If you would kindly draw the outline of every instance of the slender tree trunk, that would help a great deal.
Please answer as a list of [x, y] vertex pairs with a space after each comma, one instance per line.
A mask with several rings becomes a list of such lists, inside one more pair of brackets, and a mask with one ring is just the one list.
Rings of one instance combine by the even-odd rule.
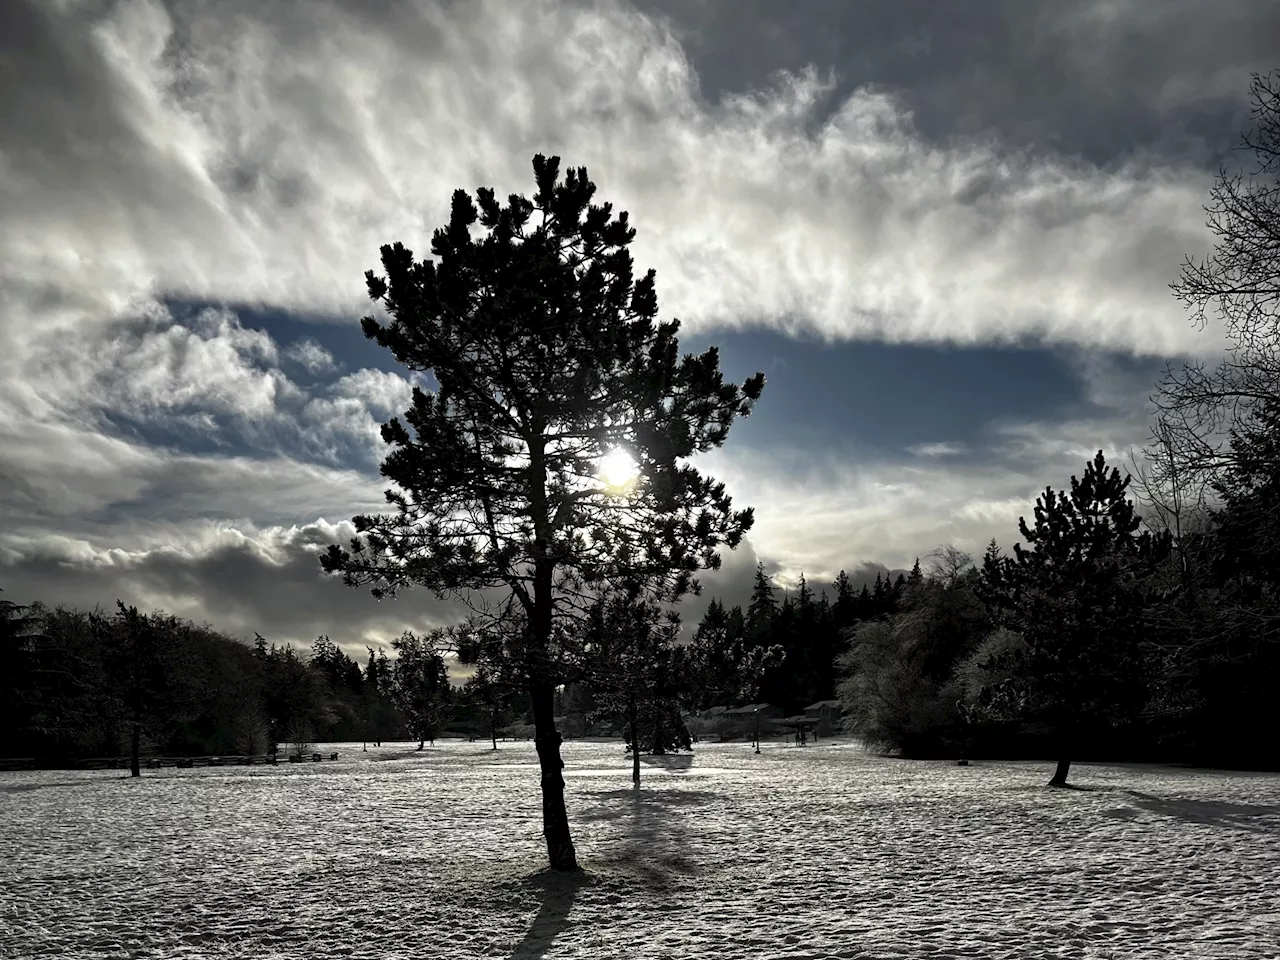
[[638, 787], [641, 779], [640, 762], [640, 755], [638, 739], [638, 708], [636, 703], [633, 699], [629, 704], [629, 720], [631, 732], [632, 758], [633, 766], [632, 775], [633, 783]]
[[547, 557], [552, 535], [546, 493], [545, 442], [533, 442], [529, 444], [530, 515], [535, 531], [532, 602], [528, 609], [532, 664], [530, 688], [535, 731], [535, 746], [540, 760], [544, 833], [551, 870], [569, 871], [578, 869], [564, 798], [563, 762], [560, 755], [561, 738], [554, 721], [555, 691], [549, 653], [553, 624], [553, 577], [555, 562]]
[[543, 830], [551, 869], [564, 871], [577, 870], [576, 852], [572, 841], [564, 798], [563, 762], [560, 756], [561, 737], [554, 724], [554, 687], [550, 682], [541, 681], [532, 685], [531, 696], [535, 730], [535, 745], [540, 762], [543, 809]]
[[1059, 759], [1053, 776], [1049, 783], [1050, 786], [1060, 787], [1067, 785], [1067, 780], [1071, 763], [1070, 759]]
[[490, 720], [492, 747], [493, 750], [497, 750], [496, 727], [497, 729], [497, 711], [491, 705]]
[[132, 726], [131, 735], [131, 746], [130, 765], [131, 777], [140, 777], [140, 748], [141, 726], [140, 719], [135, 716]]
[[1071, 758], [1075, 753], [1077, 742], [1070, 720], [1060, 720], [1058, 739], [1058, 759], [1055, 773], [1049, 782], [1049, 786], [1058, 787], [1066, 786], [1071, 764]]
[[418, 751], [422, 751], [424, 748], [424, 743], [425, 743], [424, 739], [420, 738], [419, 745], [417, 749]]

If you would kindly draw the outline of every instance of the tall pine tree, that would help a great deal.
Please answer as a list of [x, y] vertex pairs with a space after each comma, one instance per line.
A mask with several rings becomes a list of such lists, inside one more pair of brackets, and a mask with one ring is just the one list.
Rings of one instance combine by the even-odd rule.
[[[381, 248], [385, 276], [366, 273], [369, 294], [391, 316], [388, 325], [366, 316], [363, 331], [411, 370], [431, 373], [438, 387], [433, 393], [415, 387], [411, 410], [383, 426], [383, 439], [393, 448], [382, 465], [393, 514], [354, 518], [358, 536], [347, 550], [333, 546], [322, 565], [382, 597], [410, 583], [469, 598], [501, 590], [521, 609], [528, 630], [523, 646], [541, 771], [543, 830], [552, 869], [575, 869], [576, 858], [565, 807], [559, 733], [554, 726], [553, 700], [560, 673], [554, 639], [605, 584], [639, 577], [653, 597], [672, 601], [695, 587], [694, 573], [719, 566], [719, 548], [736, 546], [753, 521], [750, 510], [734, 511], [724, 487], [691, 467], [689, 457], [722, 445], [735, 418], [749, 413], [765, 382], [759, 373], [740, 386], [724, 382], [716, 350], [679, 357], [677, 321], [659, 322], [654, 272], [635, 280], [629, 246], [635, 236], [626, 214], [593, 202], [595, 187], [582, 167], [560, 178], [559, 159], [538, 155], [533, 162], [537, 191], [532, 200], [513, 194], [504, 206], [490, 189], [454, 192], [449, 223], [432, 236], [432, 260], [419, 261], [401, 244]], [[636, 461], [638, 476], [602, 483], [601, 462], [618, 450]]]

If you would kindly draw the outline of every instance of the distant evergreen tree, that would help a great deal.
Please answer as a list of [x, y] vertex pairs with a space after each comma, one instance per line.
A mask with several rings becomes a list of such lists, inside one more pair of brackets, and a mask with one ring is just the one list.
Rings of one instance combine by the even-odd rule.
[[915, 560], [909, 575], [906, 580], [906, 584], [907, 590], [921, 586], [924, 581], [924, 577], [918, 556]]
[[463, 698], [478, 707], [494, 750], [498, 749], [497, 739], [499, 730], [506, 722], [514, 703], [523, 697], [523, 684], [507, 682], [502, 679], [497, 666], [486, 664], [480, 666], [463, 687]]
[[686, 664], [687, 653], [675, 644], [679, 629], [679, 617], [642, 598], [637, 590], [619, 590], [600, 599], [590, 610], [585, 627], [589, 656], [588, 677], [597, 694], [597, 717], [608, 717], [624, 723], [624, 736], [633, 757], [633, 782], [640, 783], [640, 755], [646, 744], [650, 753], [663, 754], [672, 749], [692, 749], [692, 741], [679, 709], [693, 691], [693, 678]]
[[758, 563], [755, 573], [752, 595], [746, 614], [746, 624], [749, 637], [756, 645], [767, 645], [778, 611], [778, 603], [775, 596], [775, 588], [770, 577], [765, 575], [762, 563]]
[[445, 642], [445, 630], [437, 630], [425, 636], [418, 636], [409, 630], [391, 643], [397, 654], [393, 670], [392, 697], [409, 732], [419, 741], [418, 750], [423, 750], [425, 741], [433, 741], [439, 736], [452, 700], [452, 689], [446, 664], [438, 646]]
[[779, 644], [758, 645], [748, 638], [747, 618], [737, 604], [726, 612], [721, 601], [713, 600], [693, 636], [690, 648], [690, 671], [695, 680], [694, 705], [702, 710], [712, 706], [737, 706], [757, 697], [764, 674], [783, 659], [783, 649]]
[[323, 739], [331, 741], [347, 741], [360, 738], [362, 734], [363, 675], [358, 664], [327, 636], [320, 636], [312, 646], [311, 665], [323, 680], [323, 696], [325, 708], [322, 712], [323, 726], [317, 733]]
[[528, 703], [527, 672], [519, 640], [524, 634], [524, 625], [518, 616], [498, 623], [474, 620], [455, 630], [456, 653], [460, 664], [476, 668], [473, 677], [463, 686], [466, 701], [478, 707], [494, 751], [497, 747], [498, 731], [509, 715]]
[[1016, 543], [1013, 557], [987, 560], [983, 571], [990, 594], [999, 600], [1006, 621], [1022, 634], [1026, 646], [1013, 681], [989, 695], [995, 707], [1040, 721], [1054, 731], [1059, 747], [1059, 764], [1050, 784], [1064, 786], [1081, 730], [1109, 724], [1135, 712], [1145, 697], [1140, 644], [1145, 602], [1144, 583], [1170, 549], [1168, 536], [1139, 533], [1141, 521], [1126, 494], [1131, 478], [1107, 467], [1101, 450], [1079, 479], [1073, 476], [1069, 493], [1048, 489], [1036, 500], [1033, 525], [1020, 518], [1019, 529], [1028, 547]]
[[264, 640], [265, 654], [261, 657], [263, 704], [270, 732], [268, 738], [273, 748], [280, 742], [286, 742], [295, 754], [306, 754], [318, 730], [325, 728], [334, 719], [327, 711], [325, 681], [322, 673], [297, 654], [290, 644], [267, 646]]
[[854, 623], [860, 623], [873, 618], [878, 615], [875, 608], [875, 603], [868, 585], [865, 582], [857, 596]]
[[38, 718], [42, 707], [50, 692], [43, 680], [52, 668], [47, 640], [42, 631], [43, 624], [38, 610], [0, 598], [0, 716], [0, 735], [20, 741], [34, 740], [42, 726]]
[[115, 615], [91, 615], [91, 623], [98, 643], [102, 649], [114, 700], [112, 712], [116, 721], [128, 730], [131, 777], [140, 777], [140, 755], [143, 736], [161, 736], [165, 727], [175, 721], [180, 700], [177, 665], [177, 650], [157, 617], [149, 617], [118, 601]]
[[853, 588], [847, 573], [842, 569], [837, 576], [834, 582], [835, 599], [832, 605], [832, 615], [835, 629], [838, 633], [842, 634], [853, 626], [857, 621], [859, 612], [859, 605], [858, 594]]

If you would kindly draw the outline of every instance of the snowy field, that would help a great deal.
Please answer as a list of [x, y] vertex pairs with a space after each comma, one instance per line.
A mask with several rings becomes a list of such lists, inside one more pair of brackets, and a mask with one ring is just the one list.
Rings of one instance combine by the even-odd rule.
[[326, 958], [536, 957], [769, 958], [1280, 958], [1280, 777], [1139, 766], [1078, 766], [1073, 774], [1090, 791], [1049, 791], [1047, 764], [985, 763], [967, 767], [877, 759], [851, 744], [823, 742], [805, 747], [768, 743], [759, 757], [746, 745], [700, 745], [695, 755], [645, 762], [642, 790], [633, 792], [620, 744], [566, 743], [568, 801], [584, 875], [572, 879], [541, 874], [540, 801], [532, 744], [448, 743], [416, 755], [403, 743], [362, 754], [358, 745], [338, 745], [340, 761], [295, 766], [147, 771], [139, 782], [118, 771], [0, 773], [0, 956]]

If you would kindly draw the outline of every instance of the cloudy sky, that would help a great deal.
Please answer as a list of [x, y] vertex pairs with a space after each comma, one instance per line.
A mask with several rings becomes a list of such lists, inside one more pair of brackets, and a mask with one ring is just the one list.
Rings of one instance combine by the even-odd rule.
[[380, 604], [319, 576], [317, 550], [347, 533], [350, 516], [380, 506], [377, 425], [407, 404], [406, 373], [360, 335], [365, 269], [377, 266], [379, 244], [399, 240], [424, 253], [456, 186], [532, 193], [531, 156], [540, 151], [589, 168], [602, 196], [633, 215], [637, 266], [657, 268], [662, 314], [681, 318], [688, 348], [718, 344], [730, 375], [768, 374], [764, 399], [707, 466], [758, 513], [755, 531], [706, 588], [736, 600], [758, 558], [783, 581], [905, 565], [947, 542], [976, 552], [993, 535], [1007, 545], [1044, 485], [1062, 486], [1099, 447], [1120, 458], [1146, 438], [1149, 392], [1165, 361], [1216, 355], [1219, 335], [1193, 327], [1166, 289], [1184, 255], [1209, 250], [1201, 203], [1247, 120], [1248, 74], [1276, 68], [1277, 0], [805, 0], [644, 0], [640, 2], [337, 0], [10, 0], [0, 6], [0, 520], [0, 586], [8, 599], [92, 606], [119, 598], [206, 621], [239, 634], [308, 644], [319, 632], [356, 647], [457, 616], [424, 593]]

